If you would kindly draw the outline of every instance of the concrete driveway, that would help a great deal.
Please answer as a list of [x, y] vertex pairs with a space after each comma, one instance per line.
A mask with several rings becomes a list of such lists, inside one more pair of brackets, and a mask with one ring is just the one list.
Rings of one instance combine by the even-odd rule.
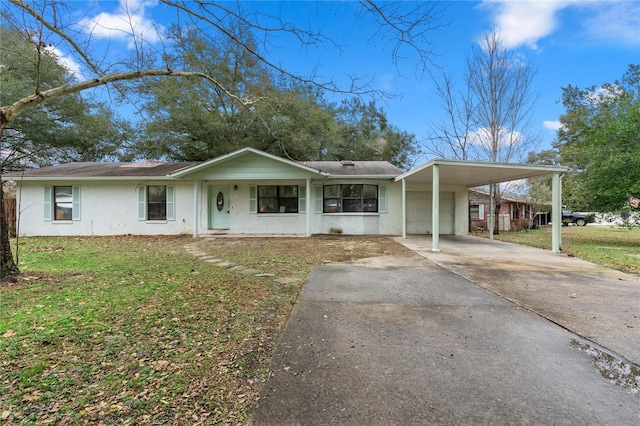
[[590, 262], [549, 251], [471, 236], [441, 236], [441, 252], [431, 252], [431, 239], [427, 237], [396, 238], [396, 240], [422, 256], [452, 272], [546, 318], [579, 335], [603, 346], [640, 366], [640, 278], [596, 265]]
[[[508, 280], [503, 271], [478, 260], [462, 255], [463, 244], [472, 244], [473, 240], [447, 240], [441, 242], [442, 252], [434, 253], [422, 248], [431, 246], [427, 239], [410, 239], [403, 242], [428, 258], [413, 253], [407, 256], [367, 259], [357, 264], [335, 264], [314, 268], [290, 316], [250, 423], [260, 425], [383, 424], [387, 425], [452, 424], [597, 424], [634, 425], [640, 423], [640, 396], [629, 389], [606, 380], [594, 365], [594, 355], [610, 357], [609, 351], [539, 315], [523, 302], [499, 296], [497, 287], [489, 291], [470, 280], [499, 282]], [[544, 270], [558, 277], [556, 286], [577, 274], [575, 283], [562, 291], [566, 296], [550, 304], [559, 307], [563, 299], [572, 307], [566, 312], [580, 312], [582, 308], [572, 306], [577, 301], [591, 302], [579, 288], [590, 283], [580, 267], [573, 271], [551, 268], [543, 261], [543, 271], [529, 271], [528, 277], [515, 273], [516, 285], [534, 287], [531, 293], [546, 293], [537, 283], [546, 280]], [[613, 350], [633, 360], [632, 342]], [[629, 277], [628, 298], [638, 297], [638, 282]], [[610, 358], [624, 367], [636, 368], [622, 358]], [[636, 322], [640, 306], [637, 302], [633, 307]], [[520, 247], [508, 245], [504, 250], [509, 253]], [[617, 322], [608, 328], [620, 327]]]

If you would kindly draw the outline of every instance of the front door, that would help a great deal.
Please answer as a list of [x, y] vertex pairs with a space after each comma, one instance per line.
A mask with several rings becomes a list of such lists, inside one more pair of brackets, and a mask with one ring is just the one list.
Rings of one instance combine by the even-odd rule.
[[230, 219], [229, 211], [230, 207], [229, 196], [229, 188], [228, 184], [223, 186], [209, 186], [208, 202], [209, 220], [209, 229], [229, 229]]

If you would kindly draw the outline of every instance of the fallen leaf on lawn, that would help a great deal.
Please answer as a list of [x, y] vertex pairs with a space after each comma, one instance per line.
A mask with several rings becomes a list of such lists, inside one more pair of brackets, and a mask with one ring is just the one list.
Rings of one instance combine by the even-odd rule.
[[2, 336], [4, 338], [12, 337], [16, 335], [15, 331], [11, 330], [7, 330]]
[[154, 369], [159, 370], [163, 369], [164, 368], [170, 364], [170, 361], [164, 360], [159, 360], [151, 363]]
[[39, 400], [41, 396], [41, 393], [37, 391], [36, 391], [29, 395], [25, 395], [23, 398], [23, 401], [33, 402]]

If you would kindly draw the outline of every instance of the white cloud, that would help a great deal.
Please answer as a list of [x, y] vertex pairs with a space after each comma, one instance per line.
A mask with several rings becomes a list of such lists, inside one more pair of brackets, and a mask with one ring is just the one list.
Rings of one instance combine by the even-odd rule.
[[595, 13], [584, 21], [584, 25], [587, 32], [592, 38], [600, 40], [607, 40], [630, 45], [640, 45], [640, 2], [634, 1], [619, 1], [617, 2], [593, 3], [592, 7]]
[[560, 121], [556, 120], [546, 120], [544, 121], [543, 122], [543, 127], [546, 129], [556, 131], [560, 129], [562, 125]]
[[378, 79], [379, 83], [382, 88], [382, 90], [390, 92], [394, 90], [395, 88], [395, 75], [393, 74], [385, 74]]
[[[498, 136], [498, 149], [514, 147], [524, 141], [524, 136], [520, 133], [516, 131], [510, 131], [505, 128], [500, 128]], [[473, 144], [481, 147], [487, 151], [492, 151], [492, 139], [493, 141], [491, 130], [488, 128], [479, 128], [469, 134], [469, 141]]]
[[489, 10], [504, 42], [505, 47], [509, 49], [525, 46], [535, 50], [539, 49], [539, 41], [555, 32], [561, 26], [560, 13], [566, 9], [581, 10], [581, 14], [573, 13], [572, 17], [582, 19], [581, 24], [583, 32], [582, 36], [596, 40], [605, 40], [636, 45], [640, 44], [640, 2], [630, 1], [548, 0], [484, 0], [481, 5], [485, 10]]
[[63, 54], [58, 48], [52, 46], [46, 48], [56, 57], [58, 62], [64, 66], [74, 77], [79, 78], [83, 76], [81, 68], [79, 64], [71, 58]]
[[135, 45], [135, 40], [142, 40], [147, 43], [155, 43], [160, 40], [161, 36], [162, 27], [145, 16], [146, 10], [156, 5], [157, 0], [120, 0], [119, 4], [114, 12], [103, 12], [92, 18], [83, 19], [80, 24], [84, 31], [94, 37], [120, 40], [127, 42], [130, 48]]
[[484, 0], [482, 7], [493, 9], [495, 23], [498, 28], [505, 47], [509, 49], [525, 45], [533, 49], [538, 49], [538, 40], [547, 36], [558, 28], [557, 12], [568, 6], [572, 2], [566, 1], [546, 1], [542, 0], [526, 1]]

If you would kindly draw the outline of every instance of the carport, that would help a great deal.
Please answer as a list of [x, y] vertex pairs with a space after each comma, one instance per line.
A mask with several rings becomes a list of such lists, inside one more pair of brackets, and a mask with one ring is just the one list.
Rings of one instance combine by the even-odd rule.
[[[446, 185], [464, 186], [468, 188], [496, 184], [511, 181], [548, 175], [552, 174], [552, 252], [556, 253], [560, 251], [561, 235], [562, 184], [561, 179], [561, 173], [566, 172], [568, 168], [561, 166], [555, 166], [520, 164], [485, 162], [462, 160], [435, 159], [417, 168], [396, 177], [395, 181], [402, 182], [402, 235], [405, 240], [407, 236], [407, 184], [419, 185], [426, 188], [430, 188], [432, 193], [431, 212], [432, 251], [439, 251], [440, 221], [440, 206], [441, 188]], [[489, 216], [492, 223], [494, 219], [494, 213], [492, 208]], [[493, 205], [493, 190], [491, 196]], [[492, 236], [493, 226], [490, 231]]]

